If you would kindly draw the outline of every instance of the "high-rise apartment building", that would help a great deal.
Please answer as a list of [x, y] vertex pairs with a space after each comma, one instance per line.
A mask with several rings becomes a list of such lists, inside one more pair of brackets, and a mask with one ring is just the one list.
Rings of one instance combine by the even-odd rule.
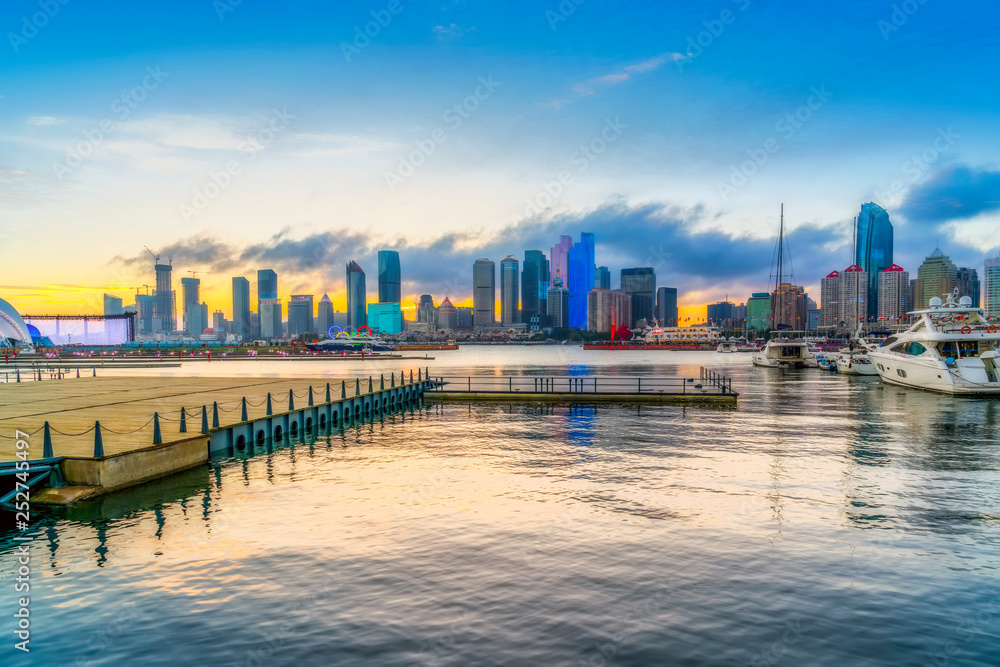
[[347, 316], [348, 326], [356, 329], [367, 324], [367, 297], [365, 273], [357, 262], [352, 260], [347, 264], [346, 271], [347, 295]]
[[621, 269], [621, 291], [631, 294], [632, 302], [632, 316], [633, 320], [630, 324], [630, 328], [634, 327], [638, 321], [644, 319], [648, 321], [652, 319], [656, 284], [655, 271], [651, 266]]
[[142, 295], [136, 294], [136, 306], [138, 333], [149, 335], [156, 333], [154, 322], [154, 314], [156, 306], [156, 297], [152, 295]]
[[909, 300], [909, 274], [900, 266], [893, 264], [878, 274], [878, 321], [888, 323], [896, 322], [902, 320], [906, 313], [911, 310]]
[[519, 263], [517, 259], [511, 256], [507, 256], [500, 262], [501, 302], [501, 326], [509, 326], [519, 323]]
[[772, 327], [772, 320], [771, 297], [770, 293], [753, 293], [747, 302], [747, 315], [748, 329], [753, 331], [760, 332], [769, 331]]
[[399, 252], [390, 250], [379, 250], [378, 255], [378, 303], [401, 303], [401, 276]]
[[656, 312], [655, 316], [660, 325], [666, 327], [674, 327], [678, 326], [679, 314], [677, 300], [677, 289], [669, 287], [659, 287], [657, 290], [656, 303]]
[[528, 323], [533, 315], [545, 314], [545, 304], [549, 282], [549, 264], [544, 253], [538, 250], [529, 250], [525, 252], [521, 276], [521, 322]]
[[853, 265], [841, 272], [840, 280], [840, 290], [838, 316], [838, 326], [844, 330], [852, 333], [857, 331], [859, 325], [868, 321], [871, 316], [868, 315], [870, 298], [868, 290], [870, 283], [867, 273], [858, 265]]
[[593, 332], [616, 332], [622, 326], [629, 328], [632, 320], [632, 297], [627, 293], [605, 289], [593, 289], [588, 294], [588, 315], [587, 330]]
[[478, 329], [494, 326], [496, 322], [495, 317], [496, 289], [495, 262], [487, 259], [477, 259], [473, 267], [473, 297], [474, 327]]
[[291, 295], [288, 307], [288, 330], [289, 336], [293, 336], [304, 334], [311, 334], [315, 333], [315, 329], [313, 316], [314, 310], [313, 299], [313, 295]]
[[611, 289], [611, 276], [609, 268], [606, 266], [600, 266], [595, 269], [595, 278], [594, 289]]
[[937, 247], [934, 252], [924, 260], [918, 269], [917, 279], [914, 285], [914, 310], [925, 309], [929, 306], [930, 300], [935, 297], [942, 298], [958, 287], [958, 269], [950, 259]]
[[984, 267], [984, 274], [983, 307], [985, 308], [987, 317], [994, 318], [1000, 316], [1000, 253], [996, 258], [989, 258], [985, 260]]
[[569, 292], [564, 288], [562, 279], [557, 275], [547, 293], [547, 318], [549, 326], [556, 328], [569, 328]]
[[833, 271], [821, 280], [821, 313], [819, 326], [826, 327], [839, 328], [840, 316], [840, 271]]
[[326, 335], [331, 327], [335, 325], [334, 318], [334, 312], [331, 300], [327, 293], [323, 295], [319, 302], [316, 323], [316, 332], [321, 335]]
[[276, 298], [267, 298], [259, 300], [260, 336], [267, 340], [283, 337], [284, 333], [282, 321], [282, 304], [280, 300]]
[[250, 281], [244, 277], [232, 277], [232, 306], [233, 310], [232, 333], [245, 339], [250, 337], [252, 331], [250, 301]]
[[865, 272], [868, 279], [868, 292], [869, 296], [867, 316], [873, 320], [877, 317], [878, 310], [877, 303], [878, 273], [893, 264], [893, 228], [887, 212], [880, 205], [870, 202], [862, 206], [857, 222], [857, 243], [855, 263]]
[[153, 320], [154, 332], [169, 334], [175, 330], [176, 317], [175, 302], [175, 297], [172, 287], [172, 266], [157, 263], [155, 267], [156, 283], [154, 294], [154, 307]]
[[771, 303], [773, 329], [788, 329], [800, 331], [804, 331], [807, 325], [807, 296], [804, 291], [803, 287], [782, 282], [772, 294]]
[[192, 277], [181, 278], [182, 291], [184, 331], [190, 336], [199, 337], [207, 326], [207, 322], [203, 320], [200, 305], [200, 279]]
[[569, 326], [581, 329], [585, 329], [587, 325], [587, 293], [593, 289], [595, 278], [595, 242], [593, 233], [582, 233], [580, 242], [569, 248], [567, 258], [568, 278], [565, 283], [569, 293]]

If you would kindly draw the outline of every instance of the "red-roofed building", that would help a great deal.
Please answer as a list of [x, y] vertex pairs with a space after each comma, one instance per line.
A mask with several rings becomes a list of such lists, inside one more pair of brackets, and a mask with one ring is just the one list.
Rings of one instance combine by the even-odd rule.
[[913, 309], [913, 305], [909, 303], [909, 273], [899, 266], [893, 263], [878, 275], [878, 321], [885, 323], [901, 321], [908, 311]]

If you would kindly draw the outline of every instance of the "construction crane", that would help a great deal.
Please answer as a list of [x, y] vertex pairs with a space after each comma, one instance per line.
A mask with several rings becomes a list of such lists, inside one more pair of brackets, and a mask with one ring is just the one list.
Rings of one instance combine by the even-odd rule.
[[156, 254], [146, 246], [144, 246], [145, 250], [153, 257], [154, 257], [154, 262], [159, 263], [160, 256]]
[[146, 292], [147, 296], [149, 294], [149, 290], [151, 286], [147, 284], [144, 284], [138, 287], [135, 287], [137, 295], [139, 294], [139, 290], [142, 288], [146, 288]]
[[191, 274], [195, 278], [197, 278], [199, 273], [203, 273], [203, 271], [190, 270], [186, 271]]

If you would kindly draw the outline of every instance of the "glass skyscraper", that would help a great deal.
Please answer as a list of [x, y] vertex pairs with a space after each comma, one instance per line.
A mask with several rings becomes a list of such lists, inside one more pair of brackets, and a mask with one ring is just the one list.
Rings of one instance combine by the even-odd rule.
[[652, 319], [656, 289], [656, 280], [654, 267], [635, 267], [621, 270], [621, 291], [628, 293], [632, 296], [632, 321], [629, 326], [634, 327], [638, 321], [644, 319], [648, 321]]
[[239, 335], [245, 339], [251, 336], [250, 282], [244, 277], [232, 277], [232, 294], [233, 314], [232, 333]]
[[549, 287], [549, 265], [544, 252], [537, 250], [527, 250], [524, 256], [524, 262], [521, 275], [521, 304], [522, 322], [529, 324], [533, 315], [545, 315], [546, 309], [547, 292]]
[[479, 259], [474, 262], [473, 273], [473, 323], [475, 328], [492, 327], [495, 323], [495, 264], [492, 260], [484, 259]]
[[611, 290], [611, 276], [609, 268], [605, 266], [596, 267], [594, 289], [604, 289]]
[[1000, 315], [1000, 254], [995, 258], [986, 258], [984, 265], [984, 278], [983, 307], [985, 308], [987, 316], [992, 318]]
[[501, 277], [501, 326], [510, 326], [519, 322], [519, 261], [510, 255], [500, 261]]
[[378, 303], [401, 303], [401, 276], [399, 252], [390, 250], [379, 250], [378, 255]]
[[656, 305], [656, 318], [662, 327], [678, 327], [677, 288], [663, 287], [657, 288]]
[[878, 313], [877, 295], [878, 291], [878, 273], [893, 264], [893, 228], [887, 212], [879, 205], [871, 202], [863, 205], [857, 221], [857, 245], [855, 262], [868, 276], [868, 316], [874, 320]]
[[346, 272], [347, 288], [347, 325], [356, 329], [367, 324], [367, 304], [366, 279], [364, 270], [352, 259], [348, 264]]
[[594, 235], [590, 233], [582, 233], [580, 242], [569, 248], [567, 256], [567, 268], [568, 272], [567, 287], [569, 295], [569, 327], [573, 328], [586, 329], [588, 320], [587, 315], [587, 294], [594, 288], [595, 274], [595, 250]]

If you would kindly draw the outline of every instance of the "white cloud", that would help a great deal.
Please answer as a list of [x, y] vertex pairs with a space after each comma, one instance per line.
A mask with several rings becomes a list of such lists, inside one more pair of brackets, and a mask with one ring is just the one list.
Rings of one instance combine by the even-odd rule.
[[440, 38], [453, 37], [459, 37], [468, 33], [477, 32], [476, 27], [464, 28], [452, 22], [449, 26], [438, 25], [433, 28], [434, 33]]
[[574, 84], [571, 88], [576, 98], [570, 98], [555, 100], [540, 104], [538, 107], [557, 110], [572, 103], [577, 99], [596, 95], [601, 88], [620, 85], [632, 79], [634, 75], [656, 70], [665, 63], [683, 60], [689, 57], [679, 53], [668, 52], [643, 61], [626, 66], [619, 71], [590, 79], [581, 83]]
[[30, 126], [44, 127], [45, 126], [59, 126], [65, 124], [65, 120], [50, 116], [33, 116], [26, 119], [26, 124]]
[[394, 142], [375, 137], [368, 137], [351, 134], [321, 133], [300, 133], [291, 136], [290, 140], [297, 143], [306, 144], [311, 146], [296, 153], [297, 157], [325, 157], [345, 154], [375, 152], [394, 149], [399, 146]]

